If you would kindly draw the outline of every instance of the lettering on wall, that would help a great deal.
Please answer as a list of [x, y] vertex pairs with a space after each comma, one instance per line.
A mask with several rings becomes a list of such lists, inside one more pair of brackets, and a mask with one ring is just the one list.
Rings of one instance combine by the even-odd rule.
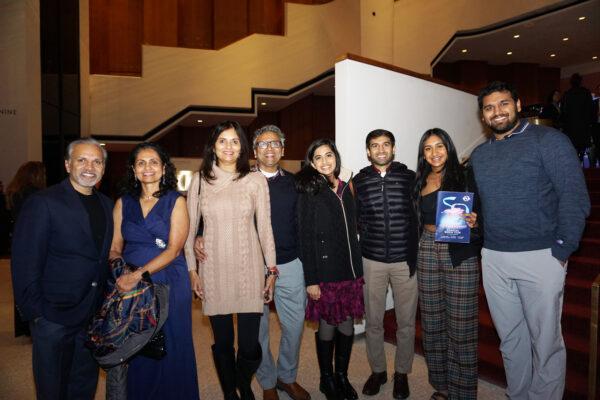
[[15, 108], [0, 108], [0, 116], [9, 115], [17, 116], [17, 109]]

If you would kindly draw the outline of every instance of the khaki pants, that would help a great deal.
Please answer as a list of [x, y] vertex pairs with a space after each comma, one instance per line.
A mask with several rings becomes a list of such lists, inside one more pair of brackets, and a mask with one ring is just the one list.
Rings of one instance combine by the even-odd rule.
[[406, 262], [392, 263], [383, 263], [363, 258], [364, 277], [365, 281], [364, 294], [366, 317], [366, 345], [368, 360], [372, 371], [376, 373], [387, 371], [384, 347], [384, 332], [383, 321], [385, 310], [387, 289], [390, 284], [392, 289], [397, 326], [396, 337], [397, 343], [395, 359], [395, 372], [407, 374], [411, 372], [414, 353], [415, 329], [415, 320], [418, 296], [418, 290], [416, 273], [410, 278], [409, 268]]

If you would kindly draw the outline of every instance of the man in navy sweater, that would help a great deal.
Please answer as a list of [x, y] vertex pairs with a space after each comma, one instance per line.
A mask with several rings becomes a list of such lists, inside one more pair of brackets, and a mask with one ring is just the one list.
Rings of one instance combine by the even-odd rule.
[[278, 400], [277, 389], [285, 391], [293, 400], [310, 400], [310, 394], [296, 382], [301, 336], [303, 331], [306, 302], [306, 294], [302, 264], [299, 259], [296, 214], [297, 194], [293, 175], [279, 166], [279, 162], [284, 154], [285, 136], [279, 128], [268, 124], [255, 132], [253, 142], [254, 153], [257, 161], [256, 167], [268, 180], [271, 208], [271, 218], [276, 247], [278, 275], [275, 287], [274, 298], [281, 327], [281, 336], [277, 365], [273, 359], [269, 345], [269, 308], [266, 304], [260, 325], [259, 338], [262, 349], [262, 362], [256, 373], [257, 379], [263, 389], [263, 400]]
[[563, 399], [566, 367], [566, 351], [561, 330], [561, 316], [566, 268], [570, 254], [577, 249], [590, 208], [590, 203], [579, 159], [567, 136], [552, 128], [530, 124], [527, 120], [518, 120], [521, 105], [516, 90], [504, 82], [493, 82], [480, 92], [478, 99], [483, 121], [493, 132], [492, 138], [475, 149], [470, 157], [481, 199], [484, 224], [484, 247], [482, 251], [482, 272], [485, 291], [493, 321], [499, 335], [507, 380], [507, 395], [512, 399], [538, 399], [542, 400]]

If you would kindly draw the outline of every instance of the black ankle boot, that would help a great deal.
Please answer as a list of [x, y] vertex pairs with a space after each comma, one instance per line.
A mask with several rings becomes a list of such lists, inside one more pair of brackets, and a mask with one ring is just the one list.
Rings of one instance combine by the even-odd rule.
[[224, 396], [224, 400], [240, 400], [236, 390], [235, 367], [235, 357], [233, 347], [231, 350], [224, 353], [216, 353], [214, 344], [212, 348], [213, 357], [218, 377]]
[[316, 332], [315, 337], [318, 362], [320, 370], [320, 382], [319, 389], [325, 396], [327, 400], [340, 400], [339, 394], [333, 374], [333, 365], [334, 341], [320, 341], [318, 332]]
[[260, 365], [262, 357], [262, 352], [259, 345], [258, 351], [252, 359], [248, 359], [243, 357], [238, 353], [236, 368], [236, 380], [238, 389], [239, 389], [241, 400], [256, 400], [251, 388], [251, 382], [254, 374]]
[[335, 378], [338, 389], [343, 399], [350, 400], [357, 400], [358, 396], [356, 391], [352, 386], [348, 379], [348, 369], [354, 338], [354, 333], [350, 336], [343, 335], [341, 332], [337, 332], [335, 342]]

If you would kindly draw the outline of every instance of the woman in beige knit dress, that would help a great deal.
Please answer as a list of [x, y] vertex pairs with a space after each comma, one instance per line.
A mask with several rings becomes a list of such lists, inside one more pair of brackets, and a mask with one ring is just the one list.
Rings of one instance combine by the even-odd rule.
[[[203, 313], [209, 317], [215, 342], [212, 348], [214, 361], [225, 399], [255, 399], [249, 384], [261, 360], [261, 350], [258, 339], [260, 318], [263, 310], [263, 303], [271, 302], [276, 274], [275, 247], [270, 218], [270, 205], [267, 181], [260, 172], [250, 172], [249, 160], [250, 146], [242, 128], [237, 122], [227, 121], [217, 125], [213, 130], [206, 146], [200, 171], [194, 174], [188, 193], [188, 210], [190, 217], [190, 232], [184, 248], [193, 291], [203, 300]], [[201, 218], [203, 222], [204, 257], [199, 263], [194, 254], [194, 243]], [[238, 334], [238, 352], [236, 361], [234, 346], [233, 314], [237, 314]]]

